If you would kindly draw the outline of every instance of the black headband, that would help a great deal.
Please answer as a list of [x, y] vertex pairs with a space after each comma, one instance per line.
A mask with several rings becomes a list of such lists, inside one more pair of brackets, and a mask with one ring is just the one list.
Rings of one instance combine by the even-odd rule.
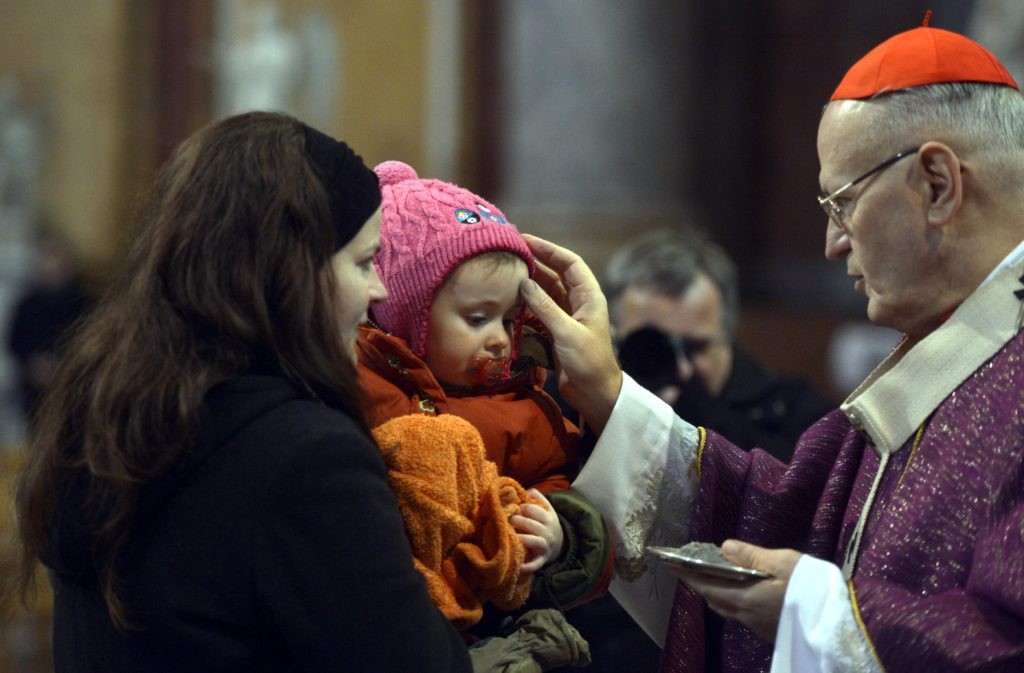
[[305, 150], [328, 195], [329, 206], [337, 234], [336, 249], [340, 249], [352, 239], [381, 204], [381, 194], [377, 175], [364, 164], [362, 158], [345, 143], [334, 139], [310, 127], [305, 125]]

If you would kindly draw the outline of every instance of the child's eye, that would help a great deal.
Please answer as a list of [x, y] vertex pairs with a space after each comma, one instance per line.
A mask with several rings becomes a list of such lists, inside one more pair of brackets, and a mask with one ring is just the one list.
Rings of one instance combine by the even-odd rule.
[[466, 323], [474, 327], [484, 325], [488, 320], [486, 316], [479, 314], [472, 314], [465, 317]]

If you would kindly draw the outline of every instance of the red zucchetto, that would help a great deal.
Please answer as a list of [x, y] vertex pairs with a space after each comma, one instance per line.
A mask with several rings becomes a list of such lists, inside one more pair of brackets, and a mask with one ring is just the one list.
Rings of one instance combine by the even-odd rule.
[[993, 54], [979, 44], [960, 34], [930, 27], [928, 23], [932, 14], [929, 10], [921, 27], [895, 35], [877, 46], [850, 68], [830, 98], [831, 101], [843, 99], [866, 99], [881, 93], [911, 87], [937, 83], [966, 82], [990, 83], [1020, 89], [1007, 70]]

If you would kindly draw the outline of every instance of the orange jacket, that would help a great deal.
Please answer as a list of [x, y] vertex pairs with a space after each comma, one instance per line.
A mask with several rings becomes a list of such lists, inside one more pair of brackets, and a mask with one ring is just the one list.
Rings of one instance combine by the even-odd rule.
[[530, 498], [515, 480], [498, 475], [495, 465], [486, 459], [480, 435], [468, 422], [450, 413], [441, 416], [407, 415], [393, 419], [372, 430], [388, 469], [388, 481], [398, 500], [413, 553], [415, 567], [425, 578], [431, 599], [457, 629], [463, 630], [481, 620], [484, 603], [490, 601], [505, 612], [522, 606], [531, 591], [531, 577], [519, 577], [525, 551], [508, 519]]
[[376, 427], [393, 418], [411, 414], [432, 415], [450, 413], [465, 419], [479, 431], [483, 439], [488, 459], [496, 463], [500, 474], [514, 479], [526, 487], [535, 487], [543, 493], [568, 489], [579, 470], [580, 452], [580, 429], [563, 417], [555, 400], [542, 389], [546, 371], [538, 366], [515, 372], [511, 380], [484, 390], [443, 388], [423, 362], [413, 354], [404, 341], [375, 327], [363, 326], [360, 330], [357, 346], [359, 379], [364, 392], [364, 409], [370, 428]]

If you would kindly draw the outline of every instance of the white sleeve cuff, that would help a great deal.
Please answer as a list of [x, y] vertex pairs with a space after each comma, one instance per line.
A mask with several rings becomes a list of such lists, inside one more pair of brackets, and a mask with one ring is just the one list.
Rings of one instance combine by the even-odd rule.
[[835, 565], [805, 554], [798, 562], [788, 583], [776, 637], [771, 673], [884, 673], [875, 655], [872, 646], [856, 621], [849, 591], [839, 568]]

